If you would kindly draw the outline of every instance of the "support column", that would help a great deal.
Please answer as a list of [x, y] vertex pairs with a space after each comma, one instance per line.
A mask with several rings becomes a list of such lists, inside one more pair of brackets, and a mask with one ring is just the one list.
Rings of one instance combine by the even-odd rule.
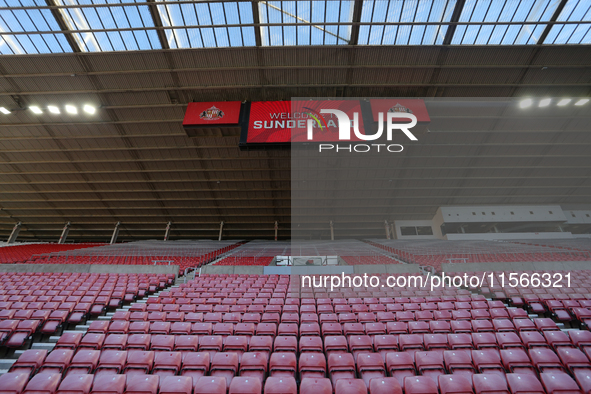
[[384, 222], [384, 227], [386, 235], [386, 237], [389, 241], [391, 239], [390, 234], [389, 224], [388, 223], [386, 219]]
[[221, 221], [220, 225], [218, 241], [221, 241], [222, 237], [222, 235], [224, 223], [225, 222]]
[[7, 243], [10, 244], [15, 242], [17, 238], [21, 228], [22, 223], [19, 221], [20, 222], [16, 223], [8, 240]]
[[331, 237], [331, 241], [334, 241], [334, 232], [333, 221], [330, 221], [330, 227]]
[[110, 243], [111, 244], [115, 244], [117, 241], [118, 236], [119, 232], [119, 227], [121, 223], [119, 222], [117, 222], [114, 229]]
[[397, 235], [396, 235], [394, 222], [393, 221], [390, 225], [391, 237], [391, 239], [397, 239]]
[[169, 221], [166, 227], [165, 235], [164, 237], [164, 241], [167, 241], [169, 238], [170, 233], [171, 229], [172, 223], [173, 222]]
[[275, 221], [274, 232], [275, 230], [275, 236], [274, 238], [276, 242], [278, 239], [278, 221]]
[[69, 231], [71, 224], [70, 222], [67, 222], [64, 227], [61, 235], [59, 239], [58, 244], [64, 244], [66, 241]]

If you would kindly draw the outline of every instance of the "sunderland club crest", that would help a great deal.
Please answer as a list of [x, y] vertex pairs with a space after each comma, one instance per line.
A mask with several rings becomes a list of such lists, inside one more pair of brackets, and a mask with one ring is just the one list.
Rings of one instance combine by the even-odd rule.
[[200, 118], [204, 120], [210, 121], [214, 121], [223, 118], [224, 114], [224, 112], [216, 107], [214, 106], [213, 106], [208, 109], [205, 110], [200, 114]]
[[405, 107], [398, 103], [397, 104], [389, 109], [388, 112], [407, 113], [411, 113], [412, 115], [412, 110], [409, 109]]

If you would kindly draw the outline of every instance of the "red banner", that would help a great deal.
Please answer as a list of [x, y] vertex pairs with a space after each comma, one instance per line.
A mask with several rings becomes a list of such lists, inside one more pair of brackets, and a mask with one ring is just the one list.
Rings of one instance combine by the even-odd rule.
[[[423, 100], [421, 99], [371, 99], [370, 102], [372, 112], [373, 120], [377, 122], [379, 118], [377, 113], [397, 112], [406, 113], [410, 113], [416, 116], [418, 122], [430, 122], [430, 118]], [[384, 114], [384, 121], [386, 118]]]
[[[339, 135], [338, 120], [334, 114], [326, 113], [321, 113], [321, 110], [336, 109], [346, 113], [350, 120], [354, 120], [354, 114], [358, 113], [359, 131], [364, 134], [363, 122], [359, 100], [319, 100], [297, 101], [284, 101], [252, 102], [250, 112], [250, 117], [248, 126], [247, 143], [279, 143], [302, 142], [334, 142], [339, 141]], [[313, 139], [309, 140], [307, 136], [307, 119], [313, 119]], [[352, 131], [350, 141], [360, 141]]]
[[241, 105], [241, 101], [232, 101], [228, 102], [209, 102], [189, 103], [183, 122], [183, 127], [217, 125], [237, 125], [239, 122]]

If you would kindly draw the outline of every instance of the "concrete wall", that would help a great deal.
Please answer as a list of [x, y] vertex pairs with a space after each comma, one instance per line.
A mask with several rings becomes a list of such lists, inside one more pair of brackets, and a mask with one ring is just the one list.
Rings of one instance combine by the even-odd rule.
[[449, 240], [518, 240], [533, 239], [531, 240], [540, 239], [569, 239], [574, 237], [570, 232], [542, 232], [538, 233], [530, 232], [525, 233], [468, 233], [464, 234], [458, 233], [451, 233], [447, 234], [442, 238]]
[[320, 274], [325, 275], [346, 273], [347, 274], [361, 274], [365, 273], [369, 274], [390, 273], [394, 274], [399, 273], [420, 273], [419, 265], [409, 264], [379, 264], [377, 265], [332, 266], [294, 266], [290, 267], [256, 266], [224, 266], [208, 265], [202, 268], [202, 274], [254, 274], [261, 275], [265, 274], [302, 275], [309, 275]]
[[445, 272], [461, 272], [508, 271], [512, 272], [530, 270], [536, 271], [549, 270], [591, 270], [591, 261], [578, 261], [576, 262], [526, 262], [488, 263], [442, 264], [442, 270]]
[[114, 273], [127, 274], [136, 273], [175, 274], [178, 278], [179, 267], [175, 265], [168, 266], [158, 265], [102, 265], [94, 264], [90, 265], [74, 264], [0, 264], [0, 272], [40, 272], [63, 273]]

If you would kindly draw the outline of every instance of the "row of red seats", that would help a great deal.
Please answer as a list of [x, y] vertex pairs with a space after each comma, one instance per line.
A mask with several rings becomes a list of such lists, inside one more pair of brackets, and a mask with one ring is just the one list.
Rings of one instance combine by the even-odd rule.
[[[501, 320], [527, 318], [527, 312], [520, 308], [481, 310], [477, 309], [452, 311], [382, 312], [338, 313], [292, 313], [256, 312], [257, 308], [246, 308], [242, 306], [211, 308], [215, 310], [221, 310], [225, 312], [200, 312], [208, 309], [193, 305], [175, 305], [175, 308], [162, 308], [162, 312], [155, 311], [151, 312], [121, 311], [116, 312], [113, 320], [148, 321], [182, 321], [220, 323], [225, 322], [242, 323], [316, 323], [337, 322], [342, 323], [359, 322], [363, 323], [374, 322], [397, 322], [468, 320]], [[0, 313], [0, 318], [13, 318], [16, 310], [7, 310]], [[63, 303], [57, 305], [73, 305], [70, 303]], [[25, 313], [21, 311], [16, 313]]]
[[100, 349], [105, 348], [117, 349], [172, 350], [191, 344], [193, 350], [206, 348], [221, 351], [228, 348], [244, 351], [251, 348], [251, 342], [254, 337], [259, 350], [263, 340], [258, 337], [270, 337], [264, 340], [268, 345], [273, 344], [273, 349], [277, 352], [277, 346], [297, 352], [306, 350], [323, 351], [329, 352], [333, 350], [357, 352], [361, 351], [380, 352], [385, 351], [432, 350], [438, 349], [443, 350], [499, 348], [500, 349], [545, 347], [554, 349], [579, 346], [584, 349], [591, 343], [588, 331], [574, 331], [570, 336], [561, 331], [548, 331], [541, 333], [536, 331], [510, 332], [433, 333], [398, 334], [372, 333], [355, 330], [346, 335], [331, 332], [322, 337], [316, 331], [299, 336], [292, 332], [275, 332], [266, 325], [255, 331], [212, 333], [194, 326], [176, 327], [172, 330], [164, 323], [159, 325], [152, 325], [148, 331], [121, 331], [104, 333], [90, 332], [83, 336], [79, 333], [63, 334], [55, 347]]
[[[350, 353], [332, 352], [326, 359], [323, 353], [308, 352], [301, 354], [298, 361], [294, 352], [273, 352], [269, 358], [258, 352], [247, 352], [240, 355], [234, 352], [169, 352], [104, 350], [81, 350], [74, 354], [72, 350], [56, 350], [47, 355], [46, 351], [28, 351], [11, 367], [10, 376], [23, 375], [23, 382], [31, 375], [39, 376], [54, 375], [69, 378], [92, 373], [96, 376], [123, 379], [138, 375], [148, 380], [150, 375], [162, 379], [182, 377], [196, 381], [204, 377], [224, 378], [225, 388], [230, 388], [234, 379], [246, 378], [258, 380], [261, 384], [274, 378], [298, 379], [322, 379], [329, 378], [333, 386], [352, 379], [364, 384], [365, 390], [371, 387], [373, 381], [389, 378], [388, 383], [393, 386], [406, 385], [409, 379], [418, 379], [426, 384], [441, 383], [441, 379], [470, 379], [475, 383], [484, 376], [494, 381], [498, 392], [503, 386], [502, 379], [509, 379], [514, 374], [520, 374], [527, 380], [539, 376], [543, 379], [545, 374], [570, 374], [576, 378], [591, 376], [591, 363], [586, 355], [578, 349], [561, 348], [557, 354], [548, 349], [531, 349], [527, 352], [521, 349], [496, 350], [404, 352], [390, 352], [385, 354], [385, 361], [379, 353], [359, 353], [356, 358]], [[591, 386], [587, 381], [586, 388]]]
[[41, 243], [37, 244], [19, 244], [0, 247], [0, 264], [7, 264], [24, 263], [29, 261], [33, 255], [61, 252], [80, 249], [89, 248], [107, 245], [103, 243], [90, 243], [68, 244], [60, 244]]
[[339, 256], [349, 265], [365, 265], [386, 264], [399, 264], [401, 263], [391, 257], [378, 255], [376, 256]]
[[220, 335], [254, 335], [259, 330], [263, 329], [267, 332], [273, 331], [280, 335], [304, 336], [309, 335], [353, 335], [350, 333], [361, 333], [369, 335], [398, 334], [443, 333], [500, 332], [550, 331], [558, 331], [558, 327], [552, 320], [545, 318], [535, 319], [535, 323], [527, 318], [486, 320], [431, 321], [409, 322], [371, 322], [361, 323], [355, 322], [341, 323], [334, 321], [320, 324], [316, 322], [304, 323], [278, 323], [245, 322], [239, 323], [227, 321], [223, 323], [202, 322], [202, 314], [188, 314], [187, 320], [176, 319], [176, 313], [171, 313], [166, 320], [152, 321], [131, 321], [127, 320], [93, 321], [89, 327], [89, 332], [102, 333], [117, 333], [121, 334], [148, 333], [158, 330], [158, 333]]
[[214, 265], [231, 266], [266, 266], [270, 265], [275, 256], [233, 256], [231, 255], [215, 263]]
[[[41, 374], [27, 382], [25, 374], [12, 374], [0, 378], [0, 384], [8, 388], [2, 394], [125, 394], [298, 394], [296, 379], [289, 377], [269, 377], [263, 386], [260, 380], [247, 377], [235, 377], [228, 386], [225, 377], [202, 377], [195, 380], [188, 377], [160, 377], [156, 375], [94, 375], [84, 374], [69, 376], [60, 381], [62, 376], [55, 374]], [[581, 373], [576, 376], [577, 382], [564, 373], [545, 373], [540, 375], [540, 379], [533, 375], [523, 374], [508, 374], [504, 377], [496, 375], [480, 374], [469, 377], [450, 375], [441, 375], [437, 381], [421, 376], [405, 379], [402, 385], [393, 378], [375, 378], [370, 381], [369, 388], [362, 379], [339, 379], [334, 387], [328, 378], [306, 378], [301, 381], [299, 394], [397, 394], [410, 394], [520, 394], [525, 392], [533, 394], [581, 394], [582, 390], [589, 393], [588, 374]]]

